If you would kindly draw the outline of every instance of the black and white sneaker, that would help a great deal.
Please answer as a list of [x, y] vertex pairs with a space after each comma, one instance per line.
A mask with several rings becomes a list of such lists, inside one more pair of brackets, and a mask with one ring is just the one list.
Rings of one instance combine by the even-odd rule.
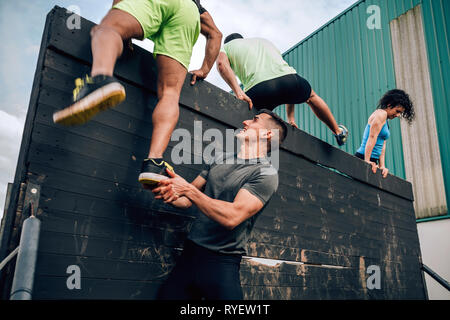
[[73, 104], [70, 106], [53, 114], [53, 122], [66, 125], [74, 125], [83, 124], [99, 112], [115, 106], [125, 99], [125, 89], [114, 77], [102, 75], [99, 75], [91, 78], [87, 74], [84, 79], [79, 78], [75, 80], [76, 87], [73, 91]]
[[159, 162], [154, 159], [145, 159], [142, 164], [141, 172], [138, 179], [140, 183], [147, 185], [151, 187], [155, 186], [161, 181], [170, 178], [165, 169], [171, 170], [170, 171], [174, 172], [173, 167], [166, 162], [162, 160]]
[[349, 133], [348, 129], [343, 125], [339, 125], [338, 127], [343, 130], [342, 131], [340, 134], [334, 134], [337, 142], [339, 146], [341, 146], [345, 144], [347, 140]]

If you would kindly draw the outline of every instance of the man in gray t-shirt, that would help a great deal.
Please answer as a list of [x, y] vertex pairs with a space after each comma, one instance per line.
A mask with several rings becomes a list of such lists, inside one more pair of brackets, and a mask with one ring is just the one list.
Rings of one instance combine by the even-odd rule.
[[[250, 195], [256, 197], [255, 202], [260, 201], [264, 207], [278, 187], [278, 172], [269, 162], [266, 158], [257, 159], [255, 164], [247, 160], [243, 163], [238, 163], [241, 159], [235, 154], [225, 155], [219, 159], [215, 159], [215, 161], [200, 173], [200, 177], [204, 178], [207, 182], [205, 186], [204, 194], [210, 198], [225, 201], [232, 203], [240, 190], [244, 190], [248, 191]], [[188, 239], [201, 246], [214, 251], [226, 254], [246, 254], [246, 247], [248, 238], [258, 214], [263, 210], [261, 209], [257, 213], [233, 228], [225, 226], [203, 214], [200, 214], [194, 223], [188, 237]]]
[[187, 208], [195, 204], [200, 212], [191, 229], [180, 259], [160, 292], [160, 299], [220, 299], [231, 300], [242, 299], [242, 291], [240, 283], [239, 270], [241, 258], [246, 252], [247, 241], [256, 219], [278, 188], [278, 172], [268, 161], [267, 155], [272, 145], [277, 145], [284, 140], [287, 132], [285, 123], [275, 114], [267, 110], [263, 110], [252, 119], [243, 122], [244, 127], [237, 135], [241, 148], [237, 154], [227, 154], [216, 157], [191, 184], [187, 182], [181, 177], [169, 171], [170, 179], [161, 181], [156, 189], [151, 190], [157, 195], [155, 197], [180, 208]]

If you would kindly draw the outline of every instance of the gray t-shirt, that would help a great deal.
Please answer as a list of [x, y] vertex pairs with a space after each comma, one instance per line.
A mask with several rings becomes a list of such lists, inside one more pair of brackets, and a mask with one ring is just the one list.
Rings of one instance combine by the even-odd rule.
[[245, 160], [239, 159], [239, 164], [236, 154], [226, 154], [222, 156], [223, 163], [219, 163], [218, 158], [214, 159], [200, 174], [207, 181], [204, 192], [208, 196], [214, 199], [233, 202], [240, 189], [245, 189], [255, 196], [265, 205], [259, 212], [236, 227], [232, 230], [227, 229], [215, 221], [209, 218], [201, 212], [198, 212], [198, 217], [194, 222], [187, 238], [201, 246], [214, 251], [227, 254], [238, 254], [242, 255], [246, 254], [246, 248], [249, 236], [256, 220], [278, 187], [278, 172], [270, 163], [266, 158], [255, 160], [246, 160], [246, 163], [241, 163]]

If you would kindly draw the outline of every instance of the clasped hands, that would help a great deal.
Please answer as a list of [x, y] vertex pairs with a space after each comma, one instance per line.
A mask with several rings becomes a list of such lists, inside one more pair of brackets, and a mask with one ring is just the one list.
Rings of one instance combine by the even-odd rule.
[[166, 169], [166, 171], [171, 178], [160, 181], [157, 186], [151, 190], [155, 195], [155, 199], [160, 199], [167, 203], [172, 203], [177, 200], [188, 192], [192, 185], [180, 176], [171, 171]]

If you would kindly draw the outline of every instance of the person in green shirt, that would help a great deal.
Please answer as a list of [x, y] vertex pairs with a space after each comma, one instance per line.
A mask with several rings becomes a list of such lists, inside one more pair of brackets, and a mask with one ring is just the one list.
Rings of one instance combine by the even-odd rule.
[[158, 102], [152, 114], [153, 128], [148, 158], [144, 160], [138, 180], [143, 186], [156, 185], [161, 179], [167, 179], [166, 169], [174, 169], [162, 158], [179, 117], [179, 101], [180, 93], [186, 77], [193, 49], [200, 33], [206, 37], [205, 57], [200, 69], [192, 71], [191, 85], [195, 84], [196, 80], [205, 78], [209, 73], [219, 53], [222, 35], [207, 10], [200, 4], [200, 0], [113, 0], [112, 8], [97, 26], [91, 29], [91, 45], [93, 61], [90, 75], [75, 80], [76, 87], [73, 93], [73, 103], [67, 107], [54, 113], [53, 118], [54, 122], [64, 125], [76, 125], [83, 124], [99, 112], [115, 106], [125, 99], [125, 90], [121, 83], [113, 76], [116, 61], [123, 52], [124, 42], [131, 45], [131, 38], [142, 40], [148, 38], [154, 42], [154, 55], [156, 62], [158, 76], [157, 83], [157, 92]]
[[[231, 88], [238, 99], [248, 102], [250, 108], [274, 110], [279, 105], [286, 104], [289, 123], [298, 129], [294, 116], [294, 108], [295, 104], [307, 103], [318, 118], [328, 126], [336, 138], [338, 144], [342, 146], [346, 142], [348, 135], [348, 129], [343, 125], [338, 125], [333, 115], [325, 101], [313, 91], [307, 80], [298, 75], [296, 70], [285, 61], [277, 48], [268, 40], [261, 38], [245, 38], [236, 32], [225, 38], [224, 45], [217, 58], [217, 68], [222, 77]], [[243, 88], [237, 82], [236, 75], [242, 84]]]

